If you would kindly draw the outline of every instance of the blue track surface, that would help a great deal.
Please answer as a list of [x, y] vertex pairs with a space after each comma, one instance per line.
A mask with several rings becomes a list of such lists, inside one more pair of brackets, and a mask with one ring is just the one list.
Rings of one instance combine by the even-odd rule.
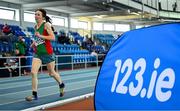
[[89, 93], [93, 93], [96, 79], [99, 69], [95, 68], [93, 69], [79, 70], [69, 71], [65, 71], [61, 72], [61, 75], [62, 79], [66, 85], [65, 92], [65, 96], [60, 98], [59, 95], [59, 91], [58, 86], [55, 80], [47, 75], [48, 74], [39, 74], [38, 78], [39, 78], [38, 92], [39, 100], [30, 102], [25, 101], [25, 97], [29, 95], [31, 95], [31, 76], [26, 76], [11, 78], [0, 78], [0, 110], [20, 110], [45, 104], [57, 101], [62, 100]]

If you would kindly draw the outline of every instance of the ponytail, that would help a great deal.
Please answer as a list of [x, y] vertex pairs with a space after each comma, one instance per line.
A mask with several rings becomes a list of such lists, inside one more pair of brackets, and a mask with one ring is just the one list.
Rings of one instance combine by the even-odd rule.
[[45, 21], [51, 23], [52, 25], [52, 20], [49, 16], [45, 16]]

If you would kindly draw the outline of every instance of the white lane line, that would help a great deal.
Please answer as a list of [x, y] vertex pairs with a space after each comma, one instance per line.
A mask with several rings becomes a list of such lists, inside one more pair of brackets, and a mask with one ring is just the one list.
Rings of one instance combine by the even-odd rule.
[[[31, 91], [31, 90], [32, 89], [28, 90], [16, 92], [9, 93], [5, 94], [1, 94], [0, 97], [0, 98], [3, 97], [17, 94], [23, 93], [27, 93]], [[67, 85], [79, 84], [79, 83], [83, 84], [82, 83], [92, 82], [90, 81], [94, 81], [97, 79], [92, 79], [92, 80], [78, 81], [70, 83], [67, 83]], [[41, 88], [38, 89], [40, 93], [40, 90], [44, 90], [50, 88], [48, 89], [58, 87], [56, 86], [50, 86]], [[80, 86], [79, 85], [79, 87], [80, 87]]]
[[[77, 70], [75, 70], [71, 71], [73, 70], [68, 71], [70, 70], [66, 71], [61, 71], [57, 72], [61, 74], [59, 75], [66, 76], [71, 76], [67, 74], [72, 74], [83, 73], [81, 74], [85, 73], [89, 73], [90, 71], [93, 72], [98, 72], [99, 69], [90, 69], [88, 70], [86, 69], [82, 71], [80, 70], [75, 71]], [[30, 77], [28, 76], [17, 76], [19, 77], [7, 78], [0, 78], [0, 83], [7, 82], [15, 81], [20, 80], [23, 78], [23, 79], [27, 79]], [[48, 73], [39, 73], [38, 75], [41, 77], [48, 77]]]
[[[31, 80], [30, 80], [28, 81], [27, 81], [15, 84], [15, 83], [8, 84], [8, 86], [3, 86], [3, 88], [0, 88], [0, 90], [4, 90], [7, 89], [8, 90], [10, 88], [16, 88], [25, 86], [30, 85], [31, 85]], [[65, 77], [64, 76], [63, 81], [68, 80], [75, 79], [79, 79], [85, 77], [90, 77], [97, 76], [97, 74], [93, 74], [89, 75], [88, 73], [80, 76], [77, 75], [69, 77]], [[50, 77], [42, 80], [39, 80], [39, 85], [46, 83], [56, 82], [51, 79], [54, 79]], [[44, 82], [41, 82], [42, 81]]]
[[[29, 78], [21, 78], [22, 81], [15, 81], [3, 84], [3, 82], [0, 82], [0, 86], [5, 85], [11, 84], [15, 82], [17, 83], [26, 82], [24, 79], [31, 79], [31, 76], [27, 77]], [[61, 76], [63, 77], [67, 77], [76, 76], [80, 76], [85, 75], [90, 73], [95, 74], [99, 73], [97, 72], [85, 72], [87, 73], [75, 74], [73, 76], [73, 74], [66, 76]], [[39, 80], [42, 80], [50, 78], [50, 76], [46, 75], [44, 76], [43, 77], [43, 78], [42, 78], [38, 76]], [[45, 77], [46, 78], [44, 78], [44, 77]], [[12, 77], [12, 79], [13, 79], [13, 78]], [[2, 83], [2, 84], [1, 85], [1, 83]]]
[[[81, 87], [77, 87], [73, 89], [65, 90], [65, 92], [70, 92], [75, 90], [79, 90], [84, 88], [93, 87], [95, 85], [91, 85], [87, 86], [87, 84], [85, 87], [79, 86]], [[25, 101], [25, 99], [21, 99], [19, 100], [13, 101], [1, 104], [0, 103], [0, 107], [2, 105], [13, 104], [13, 103]], [[60, 94], [58, 92], [57, 93], [53, 93], [42, 96], [39, 96], [40, 98], [52, 95], [56, 94]], [[68, 84], [72, 84], [74, 83], [70, 83]], [[27, 91], [23, 91], [21, 92], [25, 92]], [[55, 87], [54, 85], [53, 87]], [[48, 86], [48, 88], [49, 88], [49, 87]], [[42, 88], [41, 87], [41, 89], [42, 89]], [[29, 91], [30, 91], [30, 90], [29, 89]]]
[[44, 104], [39, 106], [28, 108], [20, 111], [33, 111], [39, 110], [43, 109], [41, 110], [46, 109], [52, 107], [63, 105], [69, 103], [76, 101], [81, 100], [85, 98], [91, 97], [95, 94], [93, 93], [90, 93], [86, 94], [79, 96], [74, 97], [67, 99], [54, 102], [46, 104]]

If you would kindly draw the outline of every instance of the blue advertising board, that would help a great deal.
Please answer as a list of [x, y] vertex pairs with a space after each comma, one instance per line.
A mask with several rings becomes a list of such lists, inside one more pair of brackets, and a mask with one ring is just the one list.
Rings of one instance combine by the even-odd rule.
[[109, 50], [105, 58], [101, 68], [96, 82], [95, 95], [94, 97], [95, 107], [96, 110], [180, 110], [180, 23], [171, 23], [159, 25], [133, 30], [125, 33], [120, 37], [116, 40]]

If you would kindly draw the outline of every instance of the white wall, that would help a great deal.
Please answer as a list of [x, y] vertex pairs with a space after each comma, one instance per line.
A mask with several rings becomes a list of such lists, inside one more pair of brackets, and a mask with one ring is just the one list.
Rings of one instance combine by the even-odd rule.
[[10, 25], [18, 25], [19, 27], [20, 23], [17, 21], [12, 20], [0, 19], [0, 24], [2, 24], [6, 23]]
[[176, 0], [168, 0], [168, 9], [169, 11], [173, 11], [173, 9], [172, 5], [174, 4]]
[[173, 11], [173, 9], [172, 5], [177, 1], [177, 11], [180, 11], [180, 0], [160, 0], [162, 9], [164, 10]]
[[180, 13], [180, 0], [178, 0], [177, 3], [177, 11], [179, 11]]
[[120, 35], [125, 32], [119, 32], [107, 31], [94, 31], [96, 30], [92, 31], [92, 34], [100, 34], [98, 33], [105, 34], [109, 34], [116, 35]]
[[157, 0], [152, 0], [152, 6], [153, 8], [157, 8]]

